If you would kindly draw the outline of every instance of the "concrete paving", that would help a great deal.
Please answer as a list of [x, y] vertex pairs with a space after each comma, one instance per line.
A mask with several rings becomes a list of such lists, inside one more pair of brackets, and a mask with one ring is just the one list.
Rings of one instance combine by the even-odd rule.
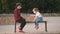
[[[39, 29], [37, 30], [35, 30], [34, 25], [35, 27], [34, 23], [27, 23], [23, 30], [28, 34], [42, 34], [40, 33], [44, 34], [51, 33], [55, 34], [56, 33], [60, 34], [60, 17], [44, 17], [44, 20], [48, 21], [47, 22], [48, 32], [45, 32], [45, 26], [44, 28], [45, 24], [43, 23], [39, 23]], [[7, 34], [7, 33], [10, 34], [14, 34], [12, 33], [16, 34], [19, 34], [18, 29], [17, 29], [17, 33], [14, 33], [14, 25], [0, 25], [0, 34], [4, 34], [2, 33]], [[19, 24], [17, 24], [17, 28], [18, 28]]]

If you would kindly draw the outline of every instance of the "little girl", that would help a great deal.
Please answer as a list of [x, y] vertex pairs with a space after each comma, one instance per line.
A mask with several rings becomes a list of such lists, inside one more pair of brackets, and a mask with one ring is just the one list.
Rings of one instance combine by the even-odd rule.
[[26, 24], [26, 20], [21, 16], [20, 8], [21, 10], [21, 3], [17, 3], [15, 8], [14, 11], [14, 16], [15, 22], [21, 23], [21, 24], [18, 29], [20, 30], [18, 31], [24, 33], [23, 29]]
[[38, 28], [39, 22], [40, 22], [44, 19], [43, 18], [41, 14], [39, 13], [39, 9], [37, 8], [33, 8], [33, 12], [35, 15], [34, 20], [33, 18], [33, 22], [35, 22], [35, 28], [38, 29], [39, 27]]

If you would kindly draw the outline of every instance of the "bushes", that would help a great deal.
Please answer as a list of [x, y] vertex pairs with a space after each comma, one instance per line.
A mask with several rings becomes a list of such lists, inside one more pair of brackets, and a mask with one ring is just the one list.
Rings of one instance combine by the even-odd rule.
[[[32, 13], [32, 9], [35, 7], [39, 8], [41, 13], [43, 10], [43, 13], [48, 13], [48, 9], [49, 11], [49, 13], [57, 13], [55, 12], [60, 13], [60, 0], [4, 0], [6, 1], [0, 0], [0, 5], [1, 3], [0, 7], [2, 8], [0, 8], [3, 12], [4, 14], [6, 12], [7, 8], [10, 10], [14, 10], [15, 4], [18, 2], [22, 3], [22, 10], [21, 8], [22, 11], [21, 12], [27, 13], [25, 12]], [[11, 13], [11, 12], [12, 11], [8, 12]], [[3, 2], [2, 3], [2, 1], [3, 1]], [[6, 3], [3, 3], [4, 2]], [[4, 9], [3, 10], [3, 8], [4, 8]]]

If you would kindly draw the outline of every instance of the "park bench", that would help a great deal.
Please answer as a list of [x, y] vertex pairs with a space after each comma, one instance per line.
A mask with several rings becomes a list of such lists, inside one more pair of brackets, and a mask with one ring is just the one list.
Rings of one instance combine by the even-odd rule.
[[[25, 20], [26, 19], [26, 23], [33, 23], [35, 22], [32, 22], [33, 18], [34, 17], [28, 16], [25, 17], [24, 15]], [[39, 23], [45, 23], [45, 30], [47, 33], [47, 21], [42, 21]], [[17, 22], [15, 22], [15, 30], [14, 30], [16, 33], [16, 28]], [[26, 17], [27, 17], [28, 18], [26, 18]]]
[[[47, 21], [41, 21], [41, 23], [45, 23], [45, 30], [47, 33]], [[15, 22], [15, 30], [14, 30], [16, 34], [16, 28], [17, 22]], [[34, 23], [31, 21], [25, 21], [28, 23]]]

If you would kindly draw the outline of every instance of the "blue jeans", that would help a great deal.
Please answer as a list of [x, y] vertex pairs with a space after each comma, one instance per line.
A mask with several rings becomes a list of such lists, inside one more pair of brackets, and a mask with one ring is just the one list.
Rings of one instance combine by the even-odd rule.
[[37, 27], [39, 25], [39, 21], [40, 23], [43, 19], [43, 17], [40, 17], [36, 19], [35, 24]]

